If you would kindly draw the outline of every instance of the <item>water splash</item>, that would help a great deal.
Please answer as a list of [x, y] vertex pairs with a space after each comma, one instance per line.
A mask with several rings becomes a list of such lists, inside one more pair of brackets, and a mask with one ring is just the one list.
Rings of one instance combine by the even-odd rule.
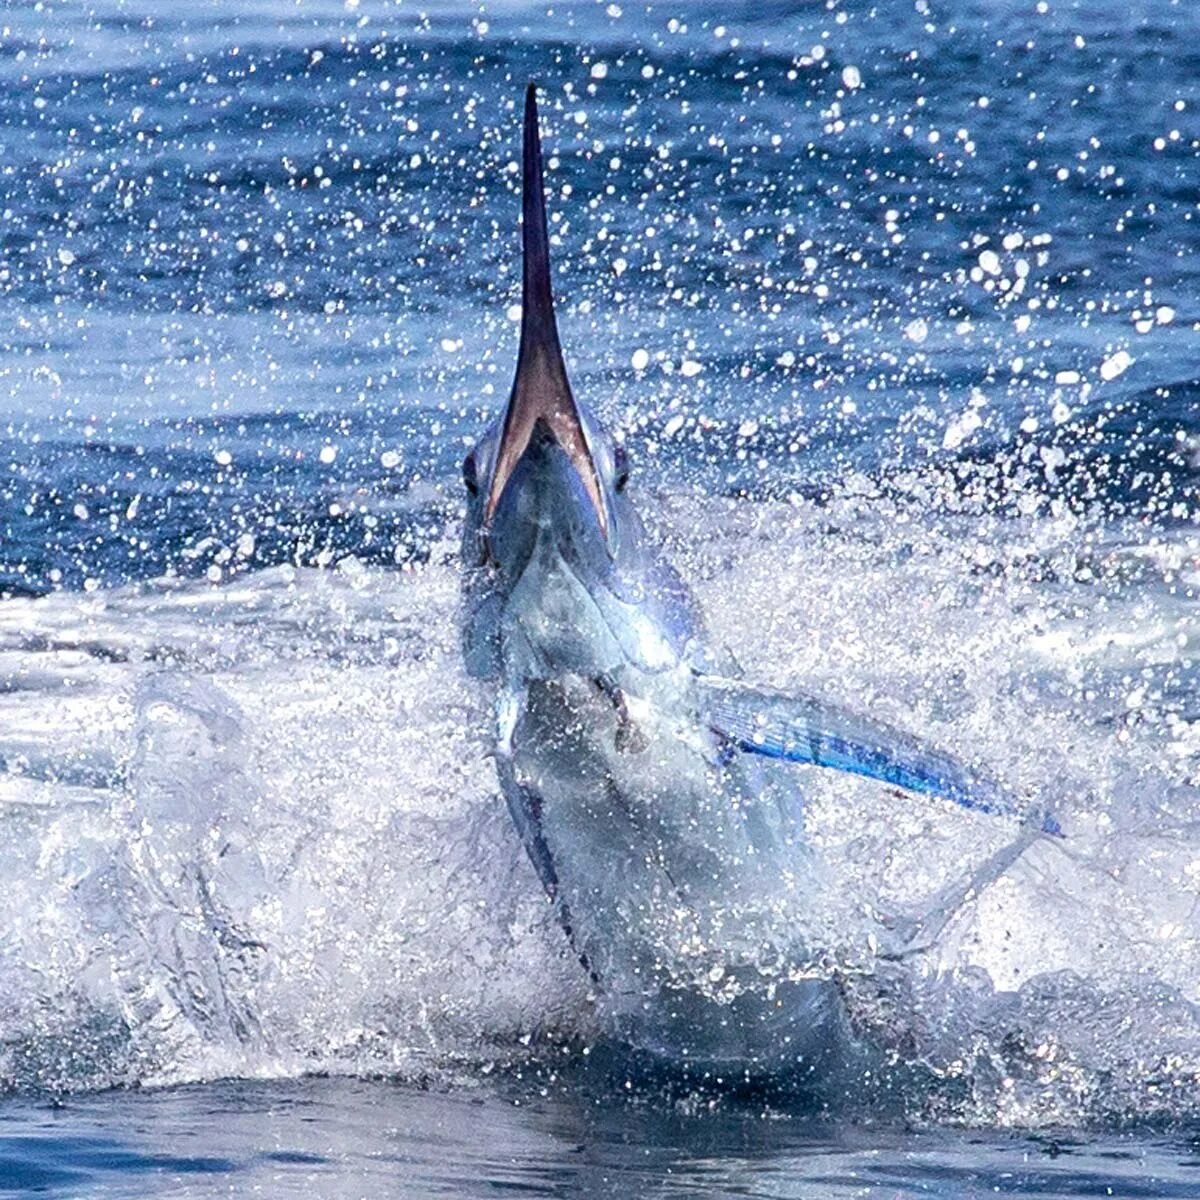
[[[332, 1070], [469, 1076], [561, 1041], [586, 1043], [594, 1029], [587, 979], [571, 959], [498, 803], [486, 753], [487, 711], [459, 670], [456, 637], [456, 569], [448, 539], [427, 564], [401, 574], [346, 560], [335, 570], [268, 569], [222, 587], [180, 582], [8, 602], [0, 613], [7, 681], [4, 796], [3, 1074], [8, 1085], [64, 1087]], [[713, 630], [758, 678], [827, 691], [945, 743], [1060, 814], [1069, 838], [1041, 843], [953, 921], [933, 950], [898, 964], [878, 959], [878, 912], [920, 903], [1012, 835], [990, 820], [809, 770], [806, 829], [832, 879], [838, 918], [827, 923], [827, 964], [843, 976], [856, 1027], [929, 1082], [915, 1110], [1026, 1124], [1187, 1109], [1200, 1056], [1193, 981], [1200, 976], [1194, 917], [1196, 747], [1189, 722], [1154, 722], [1113, 685], [1137, 662], [1178, 665], [1179, 637], [1194, 638], [1195, 609], [1163, 590], [1117, 588], [1081, 613], [1074, 591], [1039, 583], [1052, 559], [1089, 550], [1056, 526], [1025, 522], [974, 540], [849, 492], [830, 505], [726, 504], [698, 542], [689, 502], [667, 501], [657, 516], [667, 540], [683, 545]], [[752, 628], [740, 616], [747, 596], [760, 616]]]

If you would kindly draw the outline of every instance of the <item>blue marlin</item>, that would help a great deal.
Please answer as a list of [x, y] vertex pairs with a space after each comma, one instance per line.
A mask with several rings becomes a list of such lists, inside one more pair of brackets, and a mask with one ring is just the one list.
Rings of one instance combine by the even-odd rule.
[[699, 612], [688, 588], [648, 536], [626, 492], [630, 473], [625, 450], [572, 393], [555, 319], [535, 86], [529, 85], [524, 108], [522, 235], [523, 297], [519, 355], [510, 399], [462, 464], [468, 500], [463, 539], [463, 652], [468, 673], [495, 686], [495, 759], [499, 783], [516, 829], [581, 963], [593, 979], [606, 1032], [618, 1042], [672, 1061], [755, 1073], [819, 1069], [852, 1040], [841, 989], [813, 941], [811, 912], [823, 886], [820, 857], [806, 841], [796, 763], [827, 767], [1019, 821], [1019, 836], [933, 904], [925, 922], [903, 928], [899, 953], [931, 937], [965, 898], [995, 878], [1036, 838], [1056, 827], [1029, 814], [997, 784], [936, 749], [875, 719], [810, 698], [754, 687], [741, 680], [736, 665], [708, 649]]

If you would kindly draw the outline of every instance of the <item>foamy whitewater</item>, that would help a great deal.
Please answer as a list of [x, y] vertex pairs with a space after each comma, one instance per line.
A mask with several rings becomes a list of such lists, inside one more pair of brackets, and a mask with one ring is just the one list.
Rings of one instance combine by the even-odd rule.
[[[588, 1039], [592, 1000], [498, 799], [487, 751], [490, 714], [458, 665], [455, 556], [446, 541], [421, 565], [401, 573], [345, 559], [328, 569], [267, 568], [222, 586], [180, 581], [7, 601], [0, 610], [5, 681], [2, 1012], [5, 1084], [66, 1089], [323, 1071], [468, 1078], [557, 1042]], [[1043, 841], [955, 920], [934, 950], [898, 965], [875, 960], [878, 913], [914, 905], [1014, 835], [1006, 823], [809, 769], [809, 835], [833, 870], [839, 924], [828, 957], [846, 975], [855, 1023], [935, 1080], [926, 1101], [971, 1120], [1033, 1124], [1193, 1109], [1200, 1060], [1194, 903], [1200, 861], [1194, 724], [1141, 719], [1179, 679], [1181, 652], [1197, 638], [1196, 608], [1171, 596], [1197, 580], [1196, 543], [1182, 539], [1148, 548], [1079, 539], [1070, 519], [1021, 520], [978, 539], [954, 528], [930, 531], [904, 502], [862, 492], [820, 506], [676, 499], [660, 517], [667, 538], [704, 506], [707, 532], [687, 563], [718, 639], [757, 677], [856, 702], [984, 763], [1014, 790], [1057, 811], [1069, 837]], [[1158, 574], [1158, 586], [1047, 584], [1088, 571], [1098, 580]]]

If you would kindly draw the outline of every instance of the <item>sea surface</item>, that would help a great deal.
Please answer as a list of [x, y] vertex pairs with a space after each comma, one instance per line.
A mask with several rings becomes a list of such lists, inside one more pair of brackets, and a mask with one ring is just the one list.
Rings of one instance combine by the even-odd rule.
[[[754, 3], [384, 3], [379, 0], [39, 0], [0, 8], [0, 1196], [496, 1196], [1199, 1196], [1200, 1174], [1200, 9], [1194, 0], [758, 0]], [[508, 395], [518, 326], [519, 104], [528, 79], [540, 83], [560, 325], [576, 393], [627, 441], [634, 497], [748, 676], [857, 705], [959, 752], [1059, 818], [1067, 837], [1043, 840], [958, 914], [935, 946], [898, 964], [876, 958], [877, 914], [919, 904], [1012, 835], [991, 820], [811, 771], [806, 822], [846, 915], [829, 949], [858, 1029], [887, 1055], [888, 1071], [815, 1100], [763, 1082], [660, 1078], [598, 1042], [589, 982], [569, 954], [495, 793], [488, 698], [462, 674], [456, 636], [461, 457]]]

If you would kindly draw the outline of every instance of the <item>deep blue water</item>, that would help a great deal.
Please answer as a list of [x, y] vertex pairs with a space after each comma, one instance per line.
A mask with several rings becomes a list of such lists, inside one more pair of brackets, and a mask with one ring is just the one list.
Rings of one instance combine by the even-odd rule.
[[[1197, 111], [1200, 17], [1188, 2], [962, 3], [637, 7], [566, 4], [549, 16], [516, 4], [488, 13], [450, 3], [419, 13], [368, 4], [12, 6], [0, 72], [4, 273], [1, 279], [4, 583], [22, 590], [205, 569], [247, 529], [257, 536], [251, 565], [349, 548], [413, 555], [457, 496], [453, 480], [464, 442], [505, 397], [515, 334], [516, 99], [527, 77], [544, 85], [564, 332], [579, 392], [625, 429], [646, 469], [727, 488], [816, 489], [853, 467], [877, 476], [902, 467], [979, 460], [1009, 476], [1045, 448], [1066, 453], [1056, 484], [1088, 504], [1097, 490], [1138, 505], [1175, 498], [1197, 424]], [[980, 425], [945, 449], [947, 431], [975, 394]], [[1131, 368], [1106, 381], [1099, 366], [1124, 349]], [[688, 422], [669, 441], [660, 432], [676, 411]], [[687, 360], [702, 365], [698, 376], [667, 373]], [[647, 372], [630, 368], [637, 348], [651, 355]]]
[[[0, 1195], [313, 1195], [1200, 1196], [1193, 1125], [1200, 1112], [1200, 948], [1196, 926], [1200, 542], [1200, 7], [1192, 0], [868, 0], [554, 4], [48, 0], [4, 5], [0, 18], [0, 864]], [[576, 392], [626, 437], [642, 502], [659, 506], [681, 568], [705, 583], [715, 629], [743, 655], [873, 694], [892, 687], [917, 720], [964, 723], [985, 706], [993, 755], [1104, 843], [1089, 865], [1077, 841], [1060, 892], [1032, 886], [1016, 967], [973, 926], [897, 1045], [945, 1085], [894, 1112], [817, 1119], [786, 1102], [668, 1098], [515, 1083], [525, 1047], [586, 1040], [586, 993], [491, 816], [470, 699], [453, 673], [453, 565], [462, 454], [507, 396], [516, 343], [519, 100], [529, 78], [540, 82], [560, 324]], [[137, 681], [170, 663], [234, 696], [198, 701], [204, 744], [147, 741]], [[267, 937], [267, 965], [191, 924], [193, 876]], [[206, 804], [233, 812], [235, 854], [212, 877], [159, 869], [210, 844]], [[864, 871], [911, 834], [900, 821], [870, 824]]]

